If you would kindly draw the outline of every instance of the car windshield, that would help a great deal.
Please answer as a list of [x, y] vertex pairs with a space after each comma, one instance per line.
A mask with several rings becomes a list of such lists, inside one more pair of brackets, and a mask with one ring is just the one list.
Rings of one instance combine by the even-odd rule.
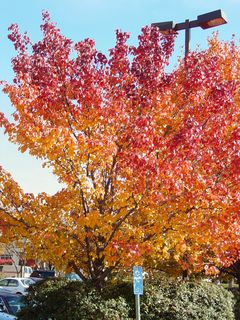
[[34, 283], [35, 282], [31, 279], [22, 279], [20, 280], [24, 286], [28, 286]]
[[9, 305], [11, 309], [13, 314], [16, 315], [16, 314], [24, 305], [23, 301], [23, 297], [21, 296], [6, 296], [5, 299], [7, 300], [8, 304]]

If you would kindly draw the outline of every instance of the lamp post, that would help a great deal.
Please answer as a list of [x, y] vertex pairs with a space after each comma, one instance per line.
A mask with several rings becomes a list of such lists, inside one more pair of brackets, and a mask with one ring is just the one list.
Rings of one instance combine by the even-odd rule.
[[170, 34], [173, 31], [185, 30], [185, 58], [189, 52], [190, 36], [190, 30], [191, 28], [200, 27], [203, 29], [207, 29], [209, 28], [218, 26], [227, 23], [227, 19], [223, 11], [219, 9], [215, 11], [204, 14], [197, 16], [197, 19], [191, 21], [187, 19], [183, 22], [179, 23], [175, 23], [174, 21], [170, 21], [157, 23], [153, 23], [152, 26], [155, 26], [159, 28], [160, 32], [166, 35]]

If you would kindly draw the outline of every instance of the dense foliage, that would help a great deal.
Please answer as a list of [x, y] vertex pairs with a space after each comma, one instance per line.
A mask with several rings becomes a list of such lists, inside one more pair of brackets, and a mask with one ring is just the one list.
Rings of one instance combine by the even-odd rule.
[[49, 318], [56, 320], [107, 320], [122, 320], [128, 318], [129, 308], [124, 298], [118, 297], [113, 298], [100, 293], [93, 289], [78, 281], [77, 282], [58, 279], [53, 280], [51, 279], [38, 284], [30, 288], [29, 293], [25, 298], [26, 308], [21, 311], [18, 316], [18, 319], [23, 320], [49, 320]]
[[202, 320], [234, 320], [233, 306], [234, 304], [231, 294], [220, 286], [211, 283], [203, 282], [188, 282], [171, 281], [164, 283], [160, 283], [158, 286], [154, 285], [147, 287], [141, 308], [142, 310], [143, 318], [147, 320]]
[[[64, 280], [48, 280], [30, 289], [29, 295], [25, 297], [26, 303], [26, 308], [19, 314], [19, 319], [24, 320], [46, 320], [50, 318], [56, 320], [68, 319], [75, 320], [126, 320], [135, 318], [134, 301], [133, 291], [131, 282], [122, 282], [109, 283], [101, 292], [90, 288], [84, 284], [79, 282], [71, 282]], [[141, 295], [141, 315], [145, 320], [234, 320], [233, 307], [233, 301], [231, 293], [221, 287], [211, 283], [203, 282], [199, 282], [168, 280], [163, 280], [151, 283], [146, 280], [143, 297]]]
[[190, 53], [184, 62], [171, 72], [165, 70], [173, 49], [174, 35], [162, 36], [156, 27], [143, 27], [138, 46], [128, 46], [129, 34], [120, 31], [116, 32], [116, 44], [109, 52], [109, 57], [96, 50], [92, 40], [86, 39], [75, 44], [63, 35], [50, 19], [48, 13], [43, 13], [43, 39], [33, 45], [26, 34], [21, 35], [16, 25], [11, 25], [9, 38], [13, 43], [17, 53], [12, 62], [14, 74], [13, 83], [4, 83], [4, 92], [8, 95], [15, 110], [12, 120], [0, 113], [0, 125], [4, 127], [10, 141], [17, 144], [21, 152], [27, 151], [33, 156], [42, 159], [66, 187], [52, 196], [42, 193], [36, 196], [24, 192], [5, 170], [0, 168], [0, 222], [6, 227], [2, 241], [17, 241], [20, 247], [22, 238], [27, 238], [26, 255], [51, 262], [59, 269], [73, 268], [86, 283], [90, 279], [98, 286], [114, 269], [130, 267], [137, 264], [156, 268], [161, 261], [176, 261], [184, 269], [214, 271], [213, 266], [228, 266], [239, 258], [239, 180], [240, 160], [239, 155], [240, 133], [239, 119], [240, 111], [240, 58], [239, 47], [233, 42], [221, 43], [215, 36], [210, 40], [208, 50]]

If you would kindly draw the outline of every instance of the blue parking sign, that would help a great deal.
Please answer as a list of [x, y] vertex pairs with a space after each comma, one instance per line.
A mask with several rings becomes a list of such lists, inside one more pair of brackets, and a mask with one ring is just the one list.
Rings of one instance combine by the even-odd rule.
[[134, 283], [133, 281], [134, 293], [136, 295], [143, 295], [143, 272], [142, 267], [136, 266], [133, 267], [133, 271]]

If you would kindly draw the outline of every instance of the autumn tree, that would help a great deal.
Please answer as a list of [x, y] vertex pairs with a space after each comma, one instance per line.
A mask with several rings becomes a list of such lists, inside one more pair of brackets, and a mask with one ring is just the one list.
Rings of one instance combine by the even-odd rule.
[[48, 13], [43, 13], [43, 39], [33, 45], [26, 34], [21, 35], [16, 25], [11, 25], [9, 38], [13, 43], [18, 55], [11, 61], [15, 75], [12, 83], [4, 83], [4, 92], [8, 95], [15, 110], [11, 121], [1, 114], [1, 123], [10, 141], [18, 145], [21, 152], [27, 151], [33, 156], [43, 160], [65, 187], [53, 196], [42, 193], [36, 196], [25, 194], [8, 173], [1, 169], [0, 184], [0, 217], [9, 225], [8, 236], [13, 235], [18, 239], [25, 236], [28, 240], [28, 254], [53, 263], [58, 268], [72, 268], [85, 281], [91, 280], [95, 285], [100, 284], [112, 270], [141, 264], [154, 269], [161, 261], [174, 260], [181, 264], [183, 269], [196, 270], [230, 264], [239, 258], [239, 126], [240, 60], [239, 47], [233, 42], [222, 43], [214, 36], [209, 42], [209, 47], [206, 51], [193, 52], [171, 72], [165, 71], [172, 53], [175, 35], [162, 36], [156, 27], [143, 27], [138, 46], [128, 46], [129, 34], [120, 31], [116, 31], [116, 43], [107, 56], [97, 51], [93, 40], [87, 39], [74, 44], [71, 40], [63, 36], [49, 17]]

